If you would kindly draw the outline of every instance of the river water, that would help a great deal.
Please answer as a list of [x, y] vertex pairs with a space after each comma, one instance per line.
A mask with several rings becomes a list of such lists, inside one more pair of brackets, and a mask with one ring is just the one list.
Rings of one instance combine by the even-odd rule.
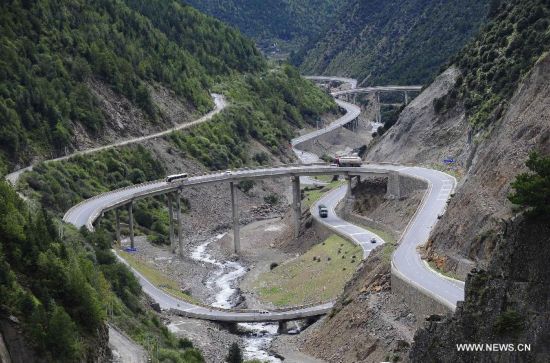
[[[218, 235], [193, 249], [191, 253], [191, 258], [200, 262], [216, 266], [216, 270], [212, 276], [207, 279], [206, 283], [206, 287], [215, 293], [214, 300], [210, 305], [220, 308], [233, 308], [238, 300], [238, 291], [237, 287], [238, 279], [247, 273], [247, 269], [239, 263], [234, 261], [218, 261], [207, 252], [207, 249], [210, 244], [218, 241], [225, 236], [225, 233]], [[274, 337], [277, 336], [278, 324], [268, 323], [239, 323], [238, 328], [243, 334], [244, 350], [243, 355], [246, 360], [258, 359], [263, 362], [270, 362], [277, 363], [282, 361], [268, 353], [268, 349]]]

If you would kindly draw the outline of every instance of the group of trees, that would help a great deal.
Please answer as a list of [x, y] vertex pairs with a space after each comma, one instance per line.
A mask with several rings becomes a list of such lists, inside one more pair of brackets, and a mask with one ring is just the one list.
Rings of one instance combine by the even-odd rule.
[[335, 0], [274, 0], [268, 1], [246, 0], [227, 0], [223, 1], [213, 0], [187, 0], [188, 3], [205, 12], [239, 28], [245, 34], [255, 39], [260, 46], [275, 43], [284, 43], [283, 47], [289, 46], [296, 50], [310, 39], [318, 37], [334, 17], [342, 2]]
[[38, 198], [43, 206], [50, 210], [61, 213], [82, 200], [103, 192], [151, 180], [156, 180], [165, 176], [165, 169], [162, 163], [154, 157], [152, 153], [141, 145], [112, 149], [96, 153], [92, 156], [75, 156], [64, 162], [55, 162], [38, 164], [31, 172], [23, 174], [20, 184], [20, 188], [27, 189]]
[[509, 201], [526, 209], [528, 216], [539, 218], [544, 223], [550, 223], [550, 156], [541, 154], [534, 151], [530, 156], [526, 164], [530, 172], [519, 174], [511, 185], [515, 190], [509, 197]]
[[478, 128], [484, 128], [499, 118], [508, 100], [516, 89], [520, 80], [532, 67], [542, 54], [550, 49], [550, 2], [546, 0], [504, 0], [502, 1], [492, 1], [491, 12], [492, 19], [485, 27], [478, 37], [461, 51], [451, 62], [457, 65], [462, 72], [454, 88], [444, 97], [433, 102], [436, 112], [443, 112], [452, 107], [458, 102], [462, 102], [467, 110], [471, 124]]
[[105, 317], [105, 307], [102, 303], [108, 300], [109, 286], [105, 278], [94, 266], [95, 256], [89, 254], [74, 245], [60, 240], [58, 236], [58, 228], [46, 212], [42, 210], [36, 213], [31, 212], [6, 182], [0, 180], [0, 311], [18, 316], [28, 336], [39, 352], [43, 353], [48, 360], [69, 361], [80, 359], [91, 353], [94, 347], [90, 344], [99, 338], [98, 333]]
[[199, 351], [195, 350], [189, 341], [175, 338], [154, 314], [146, 309], [141, 301], [141, 286], [127, 267], [119, 263], [111, 251], [112, 235], [102, 230], [92, 233], [83, 230], [79, 232], [66, 227], [64, 236], [60, 237], [61, 225], [43, 209], [33, 212], [6, 182], [0, 180], [0, 316], [15, 315], [19, 320], [25, 336], [43, 360], [57, 362], [92, 361], [99, 351], [100, 344], [107, 350], [105, 338], [107, 316], [121, 326], [125, 326], [134, 339], [143, 344], [155, 339], [156, 358], [161, 362], [199, 363], [204, 361]]
[[75, 0], [52, 1], [42, 0], [34, 2], [8, 0], [0, 5], [0, 136], [0, 167], [8, 161], [28, 163], [32, 157], [42, 153], [56, 153], [71, 145], [74, 123], [80, 123], [92, 133], [101, 131], [105, 117], [96, 98], [87, 84], [91, 78], [107, 83], [117, 93], [124, 96], [142, 110], [151, 123], [156, 120], [160, 112], [152, 100], [149, 89], [156, 83], [162, 84], [190, 103], [200, 112], [207, 110], [212, 104], [208, 91], [214, 77], [223, 76], [234, 72], [255, 71], [265, 68], [265, 63], [252, 42], [242, 37], [238, 32], [178, 1], [150, 1], [130, 0], [122, 1], [96, 0], [83, 2]]
[[324, 113], [337, 111], [336, 105], [332, 99], [312, 84], [303, 80], [293, 67], [285, 66], [270, 70], [264, 73], [235, 77], [224, 83], [220, 90], [230, 98], [231, 103], [228, 110], [217, 116], [209, 123], [200, 125], [188, 131], [170, 134], [169, 141], [186, 154], [197, 159], [212, 169], [221, 170], [230, 167], [238, 167], [252, 163], [262, 164], [267, 158], [262, 154], [250, 155], [247, 144], [252, 138], [266, 146], [273, 154], [281, 154], [281, 148], [286, 148], [294, 133], [295, 128], [303, 127], [308, 123], [313, 124], [316, 117]]
[[315, 41], [308, 45], [291, 60], [305, 72], [311, 74], [345, 74], [357, 78], [365, 85], [400, 84], [428, 84], [438, 72], [440, 67], [477, 33], [480, 27], [486, 20], [488, 0], [459, 0], [427, 1], [423, 0], [377, 1], [348, 0], [343, 2], [340, 9], [340, 15], [331, 27]]

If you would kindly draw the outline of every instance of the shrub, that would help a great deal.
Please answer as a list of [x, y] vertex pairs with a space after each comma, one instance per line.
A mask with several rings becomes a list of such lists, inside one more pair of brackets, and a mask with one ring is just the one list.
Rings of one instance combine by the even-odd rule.
[[253, 180], [242, 180], [244, 181], [240, 181], [238, 185], [238, 188], [245, 193], [247, 193], [254, 187], [255, 183]]
[[[527, 209], [528, 216], [550, 216], [550, 157], [543, 156], [535, 152], [530, 154], [529, 158], [526, 163], [527, 166], [531, 172], [519, 174], [511, 185], [516, 191], [509, 196], [509, 200], [513, 203], [521, 206]], [[550, 218], [544, 218], [548, 221]]]
[[495, 323], [494, 327], [497, 334], [502, 335], [517, 335], [523, 330], [524, 324], [524, 318], [514, 310], [508, 309], [498, 317]]
[[264, 202], [270, 205], [275, 205], [279, 203], [279, 196], [275, 194], [272, 193], [264, 197]]
[[238, 344], [239, 343], [234, 343], [230, 346], [228, 354], [226, 357], [226, 362], [229, 363], [241, 363], [243, 362], [243, 358], [241, 350]]

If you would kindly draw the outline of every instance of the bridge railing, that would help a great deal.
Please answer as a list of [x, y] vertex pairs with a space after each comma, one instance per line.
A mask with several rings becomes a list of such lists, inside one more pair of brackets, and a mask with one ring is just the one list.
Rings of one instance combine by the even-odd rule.
[[[325, 310], [328, 306], [326, 305], [332, 305], [335, 303], [335, 299], [323, 302], [313, 302], [311, 303], [284, 307], [264, 309], [233, 308], [228, 308], [216, 307], [200, 302], [193, 302], [192, 305], [196, 307], [200, 307], [208, 310], [212, 312], [230, 313], [249, 314], [262, 314], [266, 312], [271, 313], [298, 312], [318, 306], [320, 310]], [[184, 312], [186, 313], [189, 312], [181, 308], [172, 308], [168, 311], [173, 313], [178, 312]]]

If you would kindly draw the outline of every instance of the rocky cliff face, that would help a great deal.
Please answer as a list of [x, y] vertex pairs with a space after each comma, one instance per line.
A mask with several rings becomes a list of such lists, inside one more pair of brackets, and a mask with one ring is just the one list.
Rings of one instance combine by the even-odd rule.
[[395, 125], [387, 131], [381, 139], [373, 145], [367, 154], [367, 158], [376, 161], [386, 161], [421, 164], [429, 164], [439, 162], [448, 156], [452, 156], [461, 160], [467, 159], [459, 156], [464, 155], [464, 150], [468, 145], [468, 125], [463, 108], [459, 107], [443, 115], [436, 114], [433, 107], [433, 100], [447, 94], [455, 83], [460, 71], [453, 66], [442, 74], [404, 109]]
[[[513, 221], [502, 222], [502, 232], [495, 236], [496, 244], [491, 261], [488, 265], [487, 271], [475, 270], [469, 274], [466, 283], [466, 301], [457, 310], [454, 316], [441, 322], [431, 322], [417, 333], [410, 355], [411, 362], [550, 362], [550, 317], [548, 313], [550, 309], [550, 266], [547, 262], [550, 251], [550, 226], [547, 221], [536, 220], [532, 221], [519, 218]], [[530, 344], [530, 351], [500, 352], [458, 352], [456, 345], [464, 343], [493, 344]]]
[[546, 55], [535, 67], [522, 83], [510, 101], [508, 110], [492, 130], [488, 130], [485, 135], [478, 135], [472, 143], [463, 149], [469, 149], [468, 158], [464, 160], [467, 172], [460, 185], [455, 198], [451, 201], [447, 214], [434, 231], [428, 250], [430, 257], [441, 255], [447, 250], [455, 251], [449, 257], [446, 268], [455, 270], [463, 276], [470, 266], [464, 263], [464, 258], [485, 267], [497, 241], [495, 237], [502, 228], [501, 221], [511, 216], [511, 203], [506, 199], [510, 191], [510, 184], [518, 173], [525, 171], [525, 161], [531, 151], [538, 150], [546, 154], [550, 151], [550, 112], [548, 101], [550, 94], [550, 56]]

